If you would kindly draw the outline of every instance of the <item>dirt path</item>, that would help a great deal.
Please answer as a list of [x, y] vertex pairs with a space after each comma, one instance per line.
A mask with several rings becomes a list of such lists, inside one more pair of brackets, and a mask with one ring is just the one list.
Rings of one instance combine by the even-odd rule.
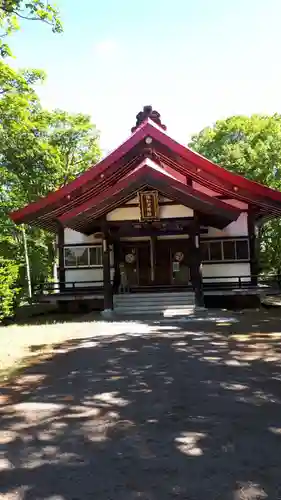
[[24, 372], [16, 383], [21, 386], [21, 401], [14, 405], [1, 407], [0, 448], [2, 455], [0, 463], [0, 499], [33, 500], [47, 499], [58, 500], [169, 500], [175, 498], [193, 500], [281, 499], [281, 389], [281, 366], [279, 318], [258, 314], [226, 316], [222, 321], [154, 323], [148, 321], [102, 325], [87, 323], [85, 338], [75, 338], [57, 347], [51, 358], [34, 365]]

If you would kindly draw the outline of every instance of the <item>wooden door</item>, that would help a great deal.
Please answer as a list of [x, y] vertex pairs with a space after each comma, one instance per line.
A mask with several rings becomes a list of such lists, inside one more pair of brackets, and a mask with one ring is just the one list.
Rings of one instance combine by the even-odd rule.
[[160, 241], [162, 240], [156, 242], [155, 251], [156, 249], [155, 256], [155, 285], [167, 285], [171, 284], [172, 277], [171, 262], [171, 254], [170, 241]]
[[138, 282], [139, 286], [147, 286], [151, 284], [151, 266], [150, 249], [150, 245], [148, 242], [147, 244], [143, 244], [139, 246], [137, 250], [138, 258]]
[[[120, 270], [121, 278], [121, 283], [125, 284], [125, 286], [136, 286], [138, 283], [138, 255], [136, 246], [131, 246], [126, 244], [122, 245], [120, 254], [121, 254]], [[122, 273], [124, 274], [124, 278], [122, 278]]]
[[171, 249], [171, 256], [173, 271], [173, 284], [178, 285], [188, 285], [190, 278], [189, 259], [188, 240], [174, 240]]

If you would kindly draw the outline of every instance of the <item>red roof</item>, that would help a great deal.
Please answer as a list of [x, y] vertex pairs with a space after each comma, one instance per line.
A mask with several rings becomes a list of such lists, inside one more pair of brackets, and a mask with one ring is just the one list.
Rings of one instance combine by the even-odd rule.
[[[100, 193], [107, 193], [110, 188], [123, 179], [139, 166], [141, 161], [149, 156], [168, 173], [169, 171], [180, 183], [185, 184], [184, 180], [188, 178], [219, 193], [230, 199], [237, 199], [254, 206], [258, 217], [265, 216], [281, 216], [281, 193], [228, 171], [174, 140], [152, 121], [148, 119], [120, 146], [105, 158], [67, 185], [10, 215], [13, 221], [17, 223], [31, 223], [52, 230], [56, 229], [57, 220], [64, 220], [64, 214], [84, 205], [89, 199], [95, 200]], [[149, 145], [145, 139], [149, 137]], [[214, 204], [214, 198], [210, 198]]]
[[90, 199], [83, 204], [76, 207], [60, 216], [59, 219], [64, 225], [78, 231], [85, 232], [89, 232], [94, 221], [134, 197], [135, 194], [143, 189], [152, 188], [156, 189], [163, 195], [176, 200], [183, 205], [191, 208], [197, 211], [203, 211], [204, 215], [211, 215], [215, 221], [216, 227], [222, 228], [239, 217], [241, 211], [218, 199], [214, 199], [207, 195], [194, 189], [190, 186], [184, 184], [171, 175], [160, 168], [153, 166], [153, 162], [146, 159], [132, 172], [107, 190], [100, 193], [94, 198]]

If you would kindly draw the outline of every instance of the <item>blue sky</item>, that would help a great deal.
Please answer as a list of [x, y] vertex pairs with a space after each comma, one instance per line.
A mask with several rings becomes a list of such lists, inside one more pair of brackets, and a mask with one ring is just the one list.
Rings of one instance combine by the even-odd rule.
[[275, 0], [137, 0], [104, 0], [100, 2], [93, 0], [57, 0], [56, 4], [60, 8], [65, 32], [61, 35], [53, 35], [49, 29], [40, 23], [25, 23], [22, 30], [10, 39], [16, 57], [15, 64], [19, 67], [32, 67], [45, 69], [48, 76], [47, 82], [39, 91], [44, 106], [51, 108], [57, 107], [72, 112], [84, 112], [90, 114], [101, 133], [101, 143], [104, 150], [112, 150], [130, 134], [130, 128], [134, 125], [136, 113], [146, 104], [150, 104], [161, 113], [162, 119], [171, 135], [186, 144], [191, 134], [221, 118], [234, 114], [270, 113], [281, 112], [281, 0]]

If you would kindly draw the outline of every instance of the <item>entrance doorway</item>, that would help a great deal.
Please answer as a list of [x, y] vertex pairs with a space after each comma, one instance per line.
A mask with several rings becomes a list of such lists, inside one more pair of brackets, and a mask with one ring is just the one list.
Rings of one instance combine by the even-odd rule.
[[124, 272], [126, 285], [130, 287], [139, 286], [147, 286], [151, 285], [151, 269], [150, 246], [150, 241], [144, 241], [142, 242], [134, 242], [133, 245], [126, 242], [122, 243], [121, 252], [120, 252], [122, 272]]
[[139, 286], [147, 286], [151, 284], [152, 283], [151, 278], [151, 264], [150, 246], [150, 242], [147, 242], [147, 244], [139, 246], [137, 253], [138, 255], [138, 282]]
[[120, 254], [121, 260], [121, 265], [126, 277], [125, 280], [129, 288], [138, 287], [169, 286], [182, 286], [190, 284], [190, 274], [188, 258], [188, 247], [186, 239], [173, 240], [137, 241], [132, 244], [123, 241]]
[[171, 249], [169, 241], [162, 241], [157, 240], [155, 246], [155, 284], [160, 285], [167, 285], [172, 284], [172, 279], [171, 256]]

